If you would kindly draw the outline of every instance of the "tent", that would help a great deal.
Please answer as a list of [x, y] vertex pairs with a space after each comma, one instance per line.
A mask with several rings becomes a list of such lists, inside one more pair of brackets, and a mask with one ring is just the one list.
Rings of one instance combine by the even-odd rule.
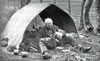
[[[2, 38], [9, 38], [8, 45], [9, 47], [9, 45], [16, 46], [18, 49], [19, 47], [19, 45], [23, 39], [23, 36], [25, 31], [29, 25], [29, 24], [33, 22], [33, 23], [37, 21], [35, 19], [38, 17], [41, 19], [38, 19], [44, 21], [44, 19], [48, 17], [52, 19], [55, 25], [56, 25], [60, 28], [64, 30], [69, 33], [73, 32], [77, 33], [77, 30], [74, 22], [71, 16], [64, 10], [54, 4], [50, 4], [44, 3], [43, 4], [39, 3], [35, 4], [31, 3], [29, 4], [24, 7], [20, 9], [11, 17], [6, 26], [2, 34]], [[41, 23], [39, 23], [37, 23], [39, 24]], [[38, 21], [39, 22], [41, 21]]]

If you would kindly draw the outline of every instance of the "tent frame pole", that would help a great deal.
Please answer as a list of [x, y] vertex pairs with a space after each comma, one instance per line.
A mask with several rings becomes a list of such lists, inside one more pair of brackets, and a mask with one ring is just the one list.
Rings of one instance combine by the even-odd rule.
[[71, 13], [71, 2], [72, 1], [68, 0], [68, 9], [70, 15]]

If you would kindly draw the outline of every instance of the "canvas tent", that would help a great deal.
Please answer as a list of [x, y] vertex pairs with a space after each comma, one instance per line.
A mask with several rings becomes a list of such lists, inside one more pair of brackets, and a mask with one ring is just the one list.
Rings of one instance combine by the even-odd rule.
[[[44, 21], [44, 19], [48, 17], [52, 19], [55, 25], [56, 25], [60, 28], [64, 30], [69, 33], [72, 32], [78, 33], [77, 32], [77, 30], [74, 22], [70, 15], [65, 11], [57, 6], [53, 4], [45, 4], [47, 3], [42, 4], [38, 3], [39, 4], [33, 4], [31, 3], [29, 4], [24, 7], [20, 9], [11, 17], [6, 26], [2, 34], [2, 38], [9, 38], [8, 47], [9, 45], [16, 46], [18, 49], [19, 47], [19, 45], [23, 39], [23, 36], [26, 29], [33, 20], [33, 23], [37, 21], [34, 19], [38, 16], [40, 16], [39, 18], [41, 19], [38, 19]], [[40, 24], [39, 22], [38, 24]]]

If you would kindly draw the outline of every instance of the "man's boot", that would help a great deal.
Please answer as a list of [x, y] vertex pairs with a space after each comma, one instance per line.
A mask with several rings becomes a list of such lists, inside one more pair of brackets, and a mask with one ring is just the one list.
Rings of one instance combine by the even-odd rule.
[[83, 47], [81, 47], [78, 49], [84, 53], [88, 53], [92, 48], [92, 46], [85, 48]]
[[91, 25], [86, 25], [85, 28], [86, 31], [91, 32], [93, 31], [94, 27]]
[[46, 60], [51, 58], [52, 57], [49, 53], [48, 51], [44, 51], [43, 54], [43, 59], [45, 59]]

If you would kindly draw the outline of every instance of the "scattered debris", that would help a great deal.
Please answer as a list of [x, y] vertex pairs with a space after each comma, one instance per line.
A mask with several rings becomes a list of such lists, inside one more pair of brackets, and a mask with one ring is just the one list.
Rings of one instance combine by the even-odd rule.
[[17, 49], [14, 50], [14, 55], [19, 55], [20, 51]]
[[22, 51], [21, 54], [22, 58], [26, 58], [29, 54], [28, 52]]

